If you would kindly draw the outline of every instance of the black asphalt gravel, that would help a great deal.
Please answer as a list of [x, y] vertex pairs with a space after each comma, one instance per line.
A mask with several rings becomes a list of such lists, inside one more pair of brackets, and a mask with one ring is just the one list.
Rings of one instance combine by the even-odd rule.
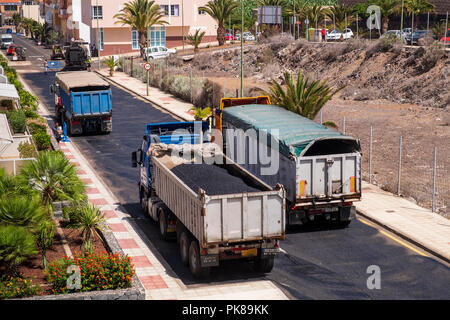
[[[130, 153], [140, 147], [146, 123], [176, 121], [173, 117], [155, 108], [150, 104], [112, 85], [113, 101], [113, 132], [109, 135], [102, 135], [73, 137], [72, 141], [82, 152], [97, 173], [114, 194], [120, 204], [130, 215], [129, 221], [138, 233], [144, 235], [158, 251], [182, 282], [189, 287], [206, 285], [210, 283], [220, 284], [253, 279], [271, 279], [295, 299], [450, 299], [450, 271], [449, 267], [433, 258], [420, 255], [358, 220], [353, 221], [347, 229], [335, 229], [328, 227], [308, 227], [289, 230], [286, 239], [279, 244], [284, 251], [275, 261], [274, 270], [265, 276], [252, 273], [250, 264], [242, 261], [231, 261], [213, 269], [209, 280], [200, 281], [193, 278], [189, 270], [180, 261], [176, 242], [167, 242], [160, 240], [157, 224], [144, 216], [140, 208], [137, 183], [139, 179], [139, 170], [131, 167]], [[16, 39], [17, 43], [27, 48], [27, 54], [33, 66], [16, 67], [26, 73], [22, 75], [45, 105], [52, 107], [48, 87], [55, 75], [44, 75], [38, 56], [49, 56], [50, 51], [34, 45], [28, 40]], [[379, 266], [381, 271], [381, 289], [369, 289], [366, 284], [370, 275], [367, 268], [374, 265]]]
[[240, 178], [232, 175], [224, 168], [215, 165], [205, 164], [192, 164], [190, 163], [178, 165], [170, 170], [194, 191], [197, 193], [199, 188], [203, 189], [207, 195], [222, 195], [249, 192], [259, 192], [260, 190], [248, 185]]

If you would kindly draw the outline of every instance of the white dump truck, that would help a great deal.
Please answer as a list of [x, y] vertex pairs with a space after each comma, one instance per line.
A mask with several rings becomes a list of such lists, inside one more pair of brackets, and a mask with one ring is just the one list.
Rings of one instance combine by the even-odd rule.
[[[236, 259], [248, 259], [253, 263], [255, 271], [264, 273], [272, 271], [275, 256], [279, 251], [279, 240], [285, 240], [285, 190], [281, 184], [271, 187], [224, 156], [217, 145], [208, 142], [205, 133], [207, 126], [200, 122], [177, 122], [173, 123], [148, 124], [141, 148], [132, 154], [132, 165], [140, 167], [139, 191], [142, 208], [150, 217], [159, 223], [160, 236], [165, 240], [175, 236], [179, 244], [180, 258], [188, 266], [195, 277], [204, 277], [208, 275], [211, 267], [218, 266], [221, 260]], [[214, 159], [222, 159], [222, 164], [193, 163], [194, 156], [210, 160], [214, 153]], [[200, 128], [199, 132], [194, 131], [197, 124]], [[180, 133], [181, 128], [186, 133]]]

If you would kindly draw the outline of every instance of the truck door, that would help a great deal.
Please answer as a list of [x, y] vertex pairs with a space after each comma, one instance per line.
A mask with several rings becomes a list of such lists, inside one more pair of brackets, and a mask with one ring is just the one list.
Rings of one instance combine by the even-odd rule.
[[141, 162], [140, 169], [140, 184], [148, 187], [148, 176], [149, 178], [148, 171], [148, 165], [147, 146], [147, 142], [144, 140], [141, 147], [140, 157], [139, 161]]

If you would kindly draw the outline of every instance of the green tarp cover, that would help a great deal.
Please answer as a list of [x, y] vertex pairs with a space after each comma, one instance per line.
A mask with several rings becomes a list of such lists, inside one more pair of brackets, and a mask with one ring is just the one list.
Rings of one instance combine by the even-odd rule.
[[325, 138], [336, 138], [355, 141], [355, 139], [344, 135], [336, 130], [326, 127], [313, 121], [280, 107], [272, 105], [246, 105], [242, 106], [228, 107], [223, 110], [223, 119], [224, 123], [229, 123], [235, 127], [245, 131], [252, 128], [257, 131], [262, 130], [267, 132], [270, 137], [272, 129], [279, 129], [279, 137], [272, 135], [279, 143], [281, 153], [287, 156], [290, 154], [300, 156], [303, 150], [314, 141]]

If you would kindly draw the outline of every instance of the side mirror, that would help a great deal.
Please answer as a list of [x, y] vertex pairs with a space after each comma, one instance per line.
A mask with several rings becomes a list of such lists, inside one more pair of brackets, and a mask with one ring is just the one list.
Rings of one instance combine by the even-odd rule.
[[55, 89], [53, 84], [49, 86], [49, 89], [51, 94], [55, 93]]
[[132, 159], [132, 167], [137, 167], [137, 152], [135, 151], [134, 152], [133, 151], [131, 155]]

